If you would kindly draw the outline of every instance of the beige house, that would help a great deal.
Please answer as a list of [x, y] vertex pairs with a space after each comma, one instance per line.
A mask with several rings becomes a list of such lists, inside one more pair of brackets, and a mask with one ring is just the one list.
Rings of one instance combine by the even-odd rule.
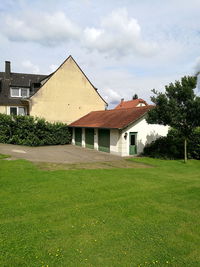
[[41, 88], [29, 99], [30, 105], [30, 115], [35, 116], [42, 117], [51, 122], [57, 121], [64, 122], [68, 124], [76, 120], [85, 115], [89, 112], [99, 110], [105, 110], [107, 105], [107, 104], [104, 100], [99, 94], [97, 90], [90, 81], [75, 61], [70, 55], [54, 73], [47, 78], [44, 82]]
[[107, 104], [72, 57], [73, 56], [69, 56], [56, 71], [49, 75], [41, 75], [18, 73], [11, 72], [11, 65], [9, 61], [5, 61], [5, 72], [0, 72], [0, 113], [19, 115], [28, 115], [40, 117], [52, 122], [63, 122], [69, 124], [74, 121], [85, 115], [89, 112], [99, 110], [105, 110], [107, 105]]

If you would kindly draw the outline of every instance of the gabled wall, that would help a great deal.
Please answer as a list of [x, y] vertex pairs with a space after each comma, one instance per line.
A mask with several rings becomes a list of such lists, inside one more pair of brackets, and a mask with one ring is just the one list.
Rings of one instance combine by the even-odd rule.
[[96, 91], [92, 84], [88, 80], [71, 56], [58, 68], [58, 69], [43, 85], [35, 95], [30, 98], [30, 115], [33, 116], [42, 117], [51, 122], [59, 121], [64, 122], [68, 124], [78, 119], [83, 116], [92, 111], [100, 110], [104, 110], [106, 106], [105, 102]]
[[[137, 154], [138, 154], [142, 153], [145, 145], [150, 143], [158, 138], [162, 136], [166, 136], [170, 127], [156, 124], [147, 124], [146, 120], [144, 115], [143, 117], [134, 123], [133, 123], [124, 129], [123, 130], [119, 140], [119, 151], [122, 157], [123, 156], [129, 156], [129, 137], [130, 132], [136, 132], [137, 134]], [[124, 136], [126, 132], [127, 133], [127, 137], [125, 140]]]

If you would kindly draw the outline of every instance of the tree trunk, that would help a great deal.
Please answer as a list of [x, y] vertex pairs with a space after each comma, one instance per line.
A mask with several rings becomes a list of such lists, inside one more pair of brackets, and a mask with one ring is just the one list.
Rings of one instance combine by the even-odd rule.
[[187, 140], [185, 137], [184, 142], [184, 161], [186, 164], [187, 160]]

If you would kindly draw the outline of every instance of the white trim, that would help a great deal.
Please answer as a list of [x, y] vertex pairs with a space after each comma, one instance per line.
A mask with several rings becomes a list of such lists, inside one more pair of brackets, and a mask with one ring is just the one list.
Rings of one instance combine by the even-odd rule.
[[7, 109], [7, 115], [11, 115], [10, 109], [12, 108], [16, 108], [17, 110], [17, 115], [19, 115], [19, 108], [24, 108], [25, 114], [23, 115], [27, 115], [27, 108], [24, 106], [8, 106]]
[[[20, 98], [28, 98], [30, 95], [30, 88], [22, 87], [10, 87], [10, 95], [11, 97]], [[13, 96], [12, 93], [12, 89], [18, 89], [19, 91], [19, 96]], [[27, 96], [22, 96], [22, 90], [25, 89], [27, 90]]]

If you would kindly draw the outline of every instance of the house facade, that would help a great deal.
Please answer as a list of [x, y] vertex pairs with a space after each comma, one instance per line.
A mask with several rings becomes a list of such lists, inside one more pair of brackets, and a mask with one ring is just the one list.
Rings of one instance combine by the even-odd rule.
[[29, 115], [44, 118], [48, 121], [53, 122], [63, 122], [68, 124], [87, 114], [88, 112], [98, 110], [106, 110], [107, 104], [90, 81], [72, 57], [70, 55], [61, 65], [57, 70], [49, 75], [40, 75], [28, 74], [12, 73], [10, 67], [10, 62], [6, 62], [5, 72], [0, 73], [0, 82], [1, 86], [0, 97], [0, 113], [19, 115]]
[[73, 128], [72, 144], [97, 150], [121, 156], [125, 156], [136, 155], [142, 153], [145, 145], [150, 143], [156, 139], [161, 136], [166, 136], [168, 131], [168, 126], [164, 126], [155, 124], [148, 124], [146, 121], [147, 112], [154, 106], [147, 106], [140, 107], [117, 109], [102, 111], [92, 112], [69, 125]]
[[5, 72], [0, 72], [0, 113], [16, 115], [29, 115], [29, 104], [26, 100], [30, 97], [41, 87], [42, 80], [46, 79], [46, 75], [27, 74], [21, 73], [15, 73], [11, 72], [11, 64], [8, 60], [5, 63]]

